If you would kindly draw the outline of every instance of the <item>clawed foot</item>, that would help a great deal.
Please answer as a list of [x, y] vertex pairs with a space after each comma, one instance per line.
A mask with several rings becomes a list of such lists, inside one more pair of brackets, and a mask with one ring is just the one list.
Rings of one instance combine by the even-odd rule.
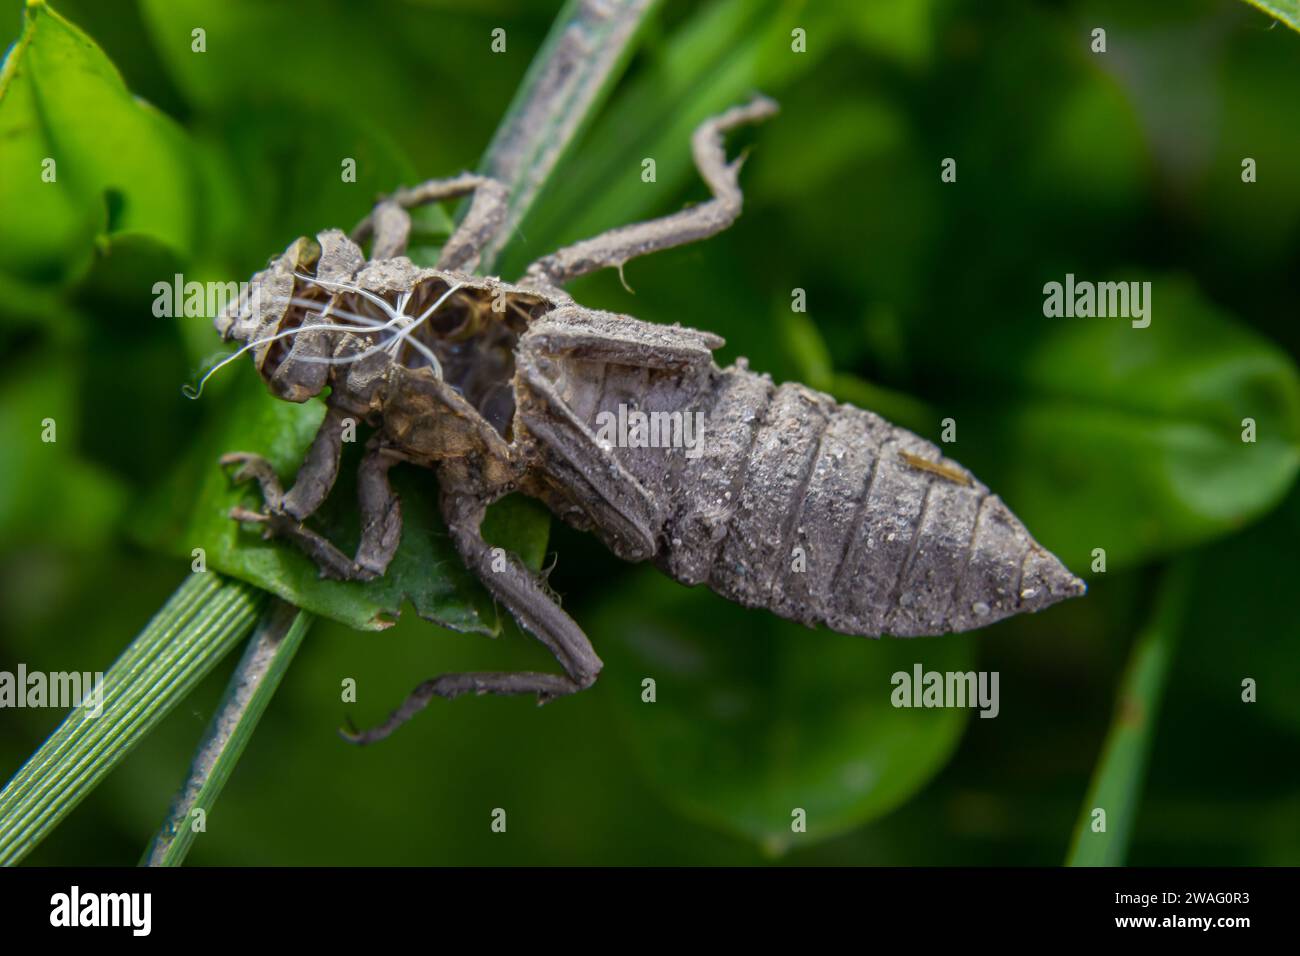
[[264, 457], [250, 453], [236, 452], [221, 456], [220, 462], [221, 468], [226, 469], [232, 484], [242, 484], [254, 479], [259, 483], [267, 510], [273, 513], [282, 513], [284, 493], [278, 477], [270, 464]]
[[322, 577], [340, 580], [370, 580], [377, 576], [374, 570], [360, 566], [320, 534], [307, 527], [285, 508], [285, 496], [274, 470], [263, 457], [249, 453], [232, 453], [223, 456], [220, 461], [223, 468], [235, 467], [229, 474], [233, 483], [243, 483], [253, 479], [259, 482], [263, 496], [264, 512], [252, 511], [242, 506], [235, 506], [228, 514], [233, 521], [262, 525], [264, 539], [283, 538], [291, 541], [317, 565]]

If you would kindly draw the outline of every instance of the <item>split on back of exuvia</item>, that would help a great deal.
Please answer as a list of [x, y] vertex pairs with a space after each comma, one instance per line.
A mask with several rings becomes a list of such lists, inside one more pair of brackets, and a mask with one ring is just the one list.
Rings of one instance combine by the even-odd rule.
[[409, 371], [422, 370], [451, 386], [508, 441], [514, 414], [514, 346], [530, 322], [556, 306], [547, 295], [492, 279], [418, 267], [402, 256], [366, 264], [361, 248], [335, 229], [313, 238], [299, 239], [251, 280], [249, 292], [214, 321], [223, 339], [242, 341], [244, 346], [212, 365], [186, 394], [197, 399], [208, 377], [251, 351], [258, 371], [278, 398], [302, 403], [330, 386], [333, 401], [363, 416], [381, 410], [379, 388], [394, 365]]

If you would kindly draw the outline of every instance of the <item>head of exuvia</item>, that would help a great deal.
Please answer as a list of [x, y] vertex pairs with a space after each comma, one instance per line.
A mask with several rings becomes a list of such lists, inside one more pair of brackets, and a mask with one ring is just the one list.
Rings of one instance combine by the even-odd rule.
[[299, 238], [250, 280], [249, 293], [216, 318], [215, 325], [223, 339], [243, 343], [237, 351], [220, 357], [185, 394], [197, 398], [207, 380], [224, 366], [249, 353], [272, 394], [286, 401], [304, 402], [330, 387], [348, 407], [369, 407], [380, 384], [394, 368], [446, 382], [501, 430], [512, 415], [513, 346], [530, 321], [557, 305], [548, 294], [481, 277], [415, 266], [406, 256], [367, 262], [360, 246], [336, 229], [308, 238]]

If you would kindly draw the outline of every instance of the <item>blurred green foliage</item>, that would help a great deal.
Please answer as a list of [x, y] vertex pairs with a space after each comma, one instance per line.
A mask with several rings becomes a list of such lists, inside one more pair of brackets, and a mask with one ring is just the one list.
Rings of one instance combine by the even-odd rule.
[[[321, 620], [313, 629], [189, 858], [196, 863], [747, 862], [780, 850], [799, 863], [1055, 863], [1063, 859], [1109, 723], [1125, 658], [1150, 614], [1157, 566], [1196, 550], [1196, 584], [1188, 592], [1127, 858], [1134, 863], [1300, 863], [1300, 676], [1293, 585], [1299, 578], [1300, 352], [1300, 135], [1289, 93], [1300, 81], [1300, 38], [1243, 4], [1004, 0], [664, 0], [616, 92], [561, 164], [499, 263], [505, 275], [554, 246], [703, 198], [687, 147], [696, 122], [758, 88], [780, 100], [781, 115], [731, 146], [747, 150], [745, 216], [720, 238], [628, 264], [630, 295], [610, 273], [574, 284], [580, 302], [724, 334], [723, 355], [865, 404], [937, 441], [944, 417], [957, 421], [955, 456], [970, 466], [1091, 585], [1088, 598], [971, 634], [905, 644], [810, 632], [616, 562], [591, 539], [555, 524], [551, 582], [608, 663], [596, 689], [539, 710], [523, 699], [440, 702], [384, 745], [355, 751], [336, 740], [341, 680], [358, 681], [357, 722], [379, 719], [419, 680], [443, 671], [555, 666], [510, 626], [501, 642], [440, 630], [410, 614], [379, 634]], [[199, 403], [179, 393], [218, 342], [206, 320], [154, 318], [151, 287], [162, 278], [243, 280], [297, 236], [357, 221], [378, 192], [476, 165], [559, 4], [539, 2], [73, 0], [28, 9], [43, 42], [21, 41], [23, 3], [0, 3], [0, 38], [17, 40], [0, 93], [0, 435], [0, 669], [103, 670], [166, 597], [199, 544], [217, 569], [281, 587], [315, 612], [361, 626], [408, 598], [433, 617], [471, 630], [494, 618], [439, 538], [428, 475], [399, 473], [412, 525], [384, 600], [317, 581], [298, 555], [240, 532], [221, 515], [239, 496], [215, 469], [222, 450], [264, 450], [287, 470], [309, 437], [314, 409], [271, 402], [245, 368], [217, 379]], [[215, 673], [29, 859], [38, 863], [133, 861], [158, 826], [223, 685]], [[888, 707], [889, 674], [919, 661], [931, 668], [999, 671], [1003, 705], [997, 720]], [[1153, 323], [1043, 317], [1042, 285], [1065, 276], [1153, 282]], [[0, 771], [15, 771], [61, 716], [47, 711], [4, 711]], [[512, 504], [497, 533], [540, 566], [547, 528], [536, 510]], [[324, 519], [345, 543], [354, 517], [344, 485]], [[492, 808], [508, 809], [508, 834], [489, 832]], [[791, 808], [808, 809], [808, 833], [790, 833]], [[490, 53], [489, 32], [508, 29], [508, 53]], [[807, 290], [808, 315], [790, 313], [791, 289]], [[58, 185], [39, 180], [44, 157], [57, 157]], [[1108, 29], [1108, 53], [1088, 51], [1096, 25]], [[58, 420], [58, 444], [39, 442], [43, 418]], [[1259, 704], [1241, 703], [1243, 678], [1259, 681]], [[939, 181], [943, 158], [957, 158], [957, 183]], [[1242, 158], [1258, 161], [1258, 183], [1241, 182]], [[340, 181], [342, 158], [357, 159], [357, 183]], [[657, 182], [640, 181], [641, 158], [656, 158]], [[1096, 547], [1108, 552], [1105, 574], [1089, 574]], [[807, 53], [791, 53], [793, 28], [807, 31]], [[641, 702], [644, 677], [657, 679], [656, 703]], [[1240, 441], [1245, 417], [1256, 420], [1257, 443]]]
[[[920, 663], [925, 671], [966, 671], [973, 666], [973, 643], [965, 637], [921, 643], [844, 641], [829, 633], [815, 633], [771, 615], [747, 615], [743, 629], [728, 606], [703, 594], [648, 576], [603, 606], [590, 623], [597, 633], [620, 635], [606, 646], [607, 667], [615, 673], [654, 675], [653, 703], [648, 703], [651, 687], [611, 695], [628, 740], [650, 779], [660, 783], [666, 799], [693, 817], [750, 838], [770, 853], [782, 853], [803, 840], [821, 840], [894, 808], [927, 781], [951, 755], [967, 720], [965, 709], [896, 709], [890, 704], [891, 675]], [[806, 814], [806, 832], [791, 832], [796, 809]]]

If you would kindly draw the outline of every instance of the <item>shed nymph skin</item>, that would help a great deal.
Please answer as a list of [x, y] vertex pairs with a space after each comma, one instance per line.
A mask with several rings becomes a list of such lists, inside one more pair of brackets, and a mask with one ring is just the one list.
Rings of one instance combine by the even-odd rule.
[[[591, 686], [602, 664], [584, 633], [517, 557], [491, 550], [478, 530], [489, 504], [515, 491], [541, 499], [558, 518], [597, 535], [612, 552], [627, 561], [649, 561], [684, 585], [705, 585], [734, 602], [849, 634], [906, 637], [971, 630], [1084, 593], [1085, 585], [1037, 542], [995, 494], [933, 444], [868, 412], [796, 383], [777, 384], [742, 360], [720, 369], [711, 354], [725, 343], [715, 334], [581, 307], [562, 288], [574, 278], [648, 253], [710, 236], [732, 224], [742, 208], [738, 161], [726, 162], [723, 133], [775, 114], [776, 105], [762, 96], [702, 123], [692, 138], [694, 160], [713, 198], [663, 218], [615, 229], [535, 261], [516, 284], [474, 275], [481, 251], [505, 222], [505, 186], [473, 174], [429, 182], [386, 198], [349, 236], [334, 229], [297, 241], [252, 279], [250, 296], [216, 321], [222, 337], [243, 342], [272, 393], [298, 403], [328, 391], [327, 414], [289, 490], [264, 459], [240, 452], [223, 457], [236, 479], [260, 482], [263, 510], [234, 509], [231, 516], [298, 545], [330, 578], [366, 580], [385, 573], [401, 536], [401, 507], [387, 480], [392, 465], [409, 462], [436, 472], [442, 514], [462, 559], [523, 628], [552, 650], [565, 672], [451, 673], [423, 682], [381, 726], [344, 735], [359, 744], [381, 739], [437, 696], [452, 698], [465, 693], [534, 694], [541, 702]], [[347, 556], [306, 523], [327, 497], [337, 476], [344, 425], [351, 418], [373, 427], [357, 477], [363, 535], [355, 555]], [[472, 195], [469, 211], [432, 268], [417, 268], [405, 255], [412, 206]]]

